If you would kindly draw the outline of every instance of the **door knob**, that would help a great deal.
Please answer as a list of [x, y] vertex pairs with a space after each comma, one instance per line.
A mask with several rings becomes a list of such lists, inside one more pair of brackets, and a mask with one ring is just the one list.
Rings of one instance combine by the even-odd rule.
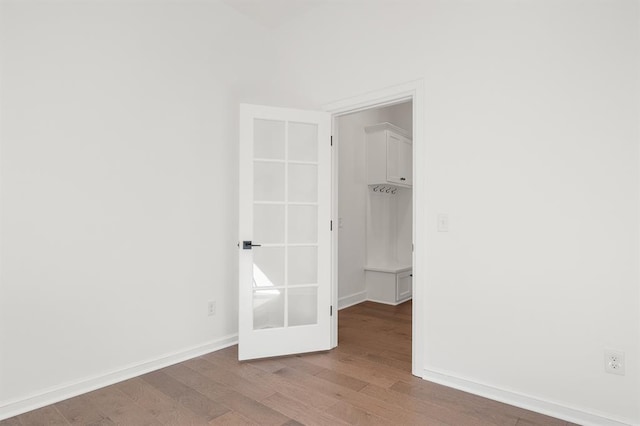
[[246, 250], [251, 250], [253, 246], [254, 247], [259, 247], [262, 245], [258, 244], [252, 244], [252, 241], [243, 241], [243, 249]]

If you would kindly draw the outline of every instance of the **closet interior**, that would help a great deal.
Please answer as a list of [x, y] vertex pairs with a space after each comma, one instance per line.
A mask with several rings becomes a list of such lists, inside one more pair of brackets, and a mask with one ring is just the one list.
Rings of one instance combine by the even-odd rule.
[[397, 305], [410, 299], [412, 295], [412, 155], [412, 104], [410, 101], [380, 108], [367, 110], [339, 117], [337, 121], [339, 144], [339, 189], [338, 287], [339, 309], [366, 300], [393, 305]]

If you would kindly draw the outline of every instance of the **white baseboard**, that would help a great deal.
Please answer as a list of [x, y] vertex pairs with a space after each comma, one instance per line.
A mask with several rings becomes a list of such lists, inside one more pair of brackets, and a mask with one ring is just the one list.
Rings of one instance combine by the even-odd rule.
[[571, 422], [586, 426], [629, 426], [634, 424], [629, 421], [610, 418], [603, 414], [590, 413], [583, 410], [544, 400], [510, 391], [505, 390], [466, 379], [431, 370], [425, 369], [423, 373], [423, 379], [494, 400]]
[[402, 300], [401, 301], [392, 303], [393, 302], [384, 301], [368, 298], [365, 300], [372, 302], [388, 305], [393, 306], [397, 306], [409, 300], [411, 300], [411, 298], [409, 298]]
[[339, 298], [338, 303], [338, 310], [340, 310], [354, 305], [363, 302], [367, 300], [367, 294], [366, 290], [361, 292], [355, 293], [350, 295]]
[[158, 358], [127, 366], [114, 371], [58, 386], [46, 390], [23, 398], [0, 402], [0, 420], [8, 418], [48, 405], [116, 383], [190, 359], [237, 344], [238, 335], [234, 334], [201, 345], [165, 355]]
[[391, 306], [395, 306], [399, 304], [400, 303], [393, 303], [386, 301], [379, 300], [370, 298], [367, 298], [366, 300], [371, 302], [388, 305]]
[[367, 297], [367, 291], [357, 293], [343, 297], [338, 300], [338, 310], [344, 309], [363, 302], [368, 301], [392, 306], [396, 306], [401, 304], [412, 299], [408, 298], [395, 303], [373, 299]]

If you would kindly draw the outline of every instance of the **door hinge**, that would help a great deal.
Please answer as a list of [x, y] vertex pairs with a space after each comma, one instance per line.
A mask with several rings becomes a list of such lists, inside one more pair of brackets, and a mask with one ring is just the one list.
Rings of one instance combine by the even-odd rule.
[[332, 225], [333, 221], [331, 219], [330, 224], [330, 231], [332, 231]]
[[330, 145], [333, 146], [333, 136], [331, 136], [330, 139]]
[[333, 307], [331, 304], [330, 309], [330, 316], [334, 315], [333, 314]]

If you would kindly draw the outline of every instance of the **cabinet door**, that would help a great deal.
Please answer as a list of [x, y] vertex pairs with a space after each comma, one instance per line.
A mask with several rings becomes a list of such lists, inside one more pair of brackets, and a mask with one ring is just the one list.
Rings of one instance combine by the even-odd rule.
[[406, 138], [391, 132], [387, 132], [387, 181], [393, 183], [405, 186], [412, 186], [412, 145], [410, 140]]
[[397, 280], [396, 287], [396, 302], [409, 299], [412, 295], [412, 272], [408, 271], [406, 272], [402, 272], [397, 274], [396, 279]]

